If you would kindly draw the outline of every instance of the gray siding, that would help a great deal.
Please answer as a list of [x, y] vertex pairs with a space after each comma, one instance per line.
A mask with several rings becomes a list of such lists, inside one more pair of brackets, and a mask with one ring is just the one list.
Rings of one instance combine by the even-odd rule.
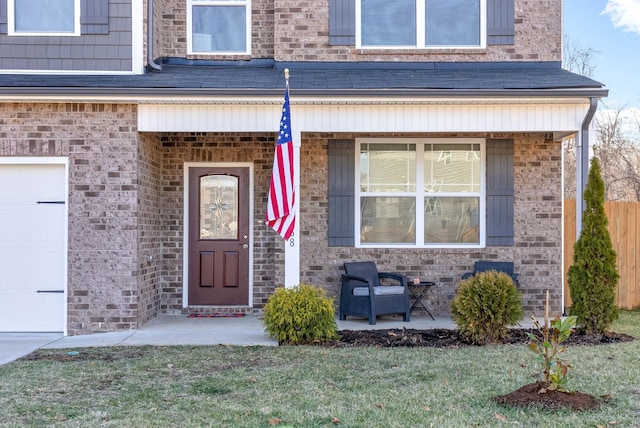
[[487, 140], [486, 154], [487, 158], [487, 246], [514, 246], [514, 145], [513, 140], [505, 139], [503, 140]]
[[99, 71], [104, 72], [131, 71], [133, 67], [132, 50], [132, 9], [131, 0], [81, 0], [81, 37], [19, 36], [7, 36], [6, 0], [0, 0], [0, 70], [7, 71], [13, 70], [54, 71]]
[[350, 139], [342, 140], [329, 140], [328, 151], [328, 205], [329, 209], [328, 224], [328, 246], [351, 246], [355, 245], [354, 229], [355, 230], [354, 220], [355, 164], [355, 140]]

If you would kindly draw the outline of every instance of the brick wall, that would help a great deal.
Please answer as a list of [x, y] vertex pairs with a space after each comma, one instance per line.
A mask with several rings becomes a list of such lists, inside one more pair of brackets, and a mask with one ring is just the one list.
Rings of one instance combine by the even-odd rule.
[[[495, 135], [494, 138], [515, 138], [514, 174], [515, 178], [514, 212], [515, 220], [515, 247], [488, 247], [484, 249], [369, 249], [327, 246], [328, 213], [326, 196], [327, 182], [327, 139], [332, 138], [352, 138], [356, 135], [304, 134], [301, 151], [301, 170], [315, 172], [301, 176], [301, 282], [311, 283], [325, 287], [331, 295], [337, 295], [340, 288], [340, 270], [344, 261], [361, 260], [375, 260], [381, 270], [401, 272], [412, 278], [416, 276], [434, 281], [438, 284], [430, 292], [429, 303], [433, 313], [448, 314], [450, 302], [455, 294], [456, 285], [464, 272], [471, 271], [477, 259], [513, 260], [519, 279], [526, 314], [542, 314], [545, 290], [550, 289], [554, 313], [561, 311], [562, 259], [561, 237], [562, 232], [561, 175], [561, 159], [560, 144], [546, 139], [544, 135]], [[485, 135], [455, 135], [459, 137]]]
[[[141, 134], [137, 132], [135, 106], [108, 104], [0, 104], [0, 156], [69, 156], [69, 212], [68, 295], [69, 332], [73, 334], [135, 328], [158, 313], [182, 313], [184, 162], [248, 162], [254, 166], [253, 307], [259, 312], [275, 288], [282, 285], [284, 276], [283, 241], [263, 222], [275, 140], [273, 134], [184, 133]], [[344, 261], [374, 259], [381, 269], [427, 278], [438, 282], [429, 299], [433, 314], [446, 314], [460, 277], [479, 259], [514, 260], [527, 313], [541, 313], [545, 290], [550, 289], [554, 305], [551, 312], [560, 312], [562, 257], [561, 146], [543, 134], [494, 135], [495, 138], [515, 138], [515, 246], [478, 249], [365, 249], [327, 246], [327, 206], [328, 140], [332, 138], [352, 138], [356, 135], [306, 133], [302, 136], [301, 159], [301, 282], [323, 286], [335, 297], [339, 290], [340, 269]], [[437, 135], [457, 137], [482, 135]]]
[[[485, 49], [437, 50], [358, 50], [353, 46], [332, 46], [328, 45], [329, 23], [329, 0], [252, 0], [252, 58], [273, 58], [278, 61], [402, 61], [416, 62], [425, 61], [442, 62], [561, 61], [562, 35], [562, 0], [515, 0], [515, 44], [489, 46]], [[186, 0], [158, 0], [155, 7], [161, 9], [161, 26], [155, 25], [162, 34], [161, 52], [160, 56], [196, 59], [249, 59], [249, 57], [199, 55], [187, 56], [186, 27]], [[156, 45], [156, 56], [159, 51]]]
[[[526, 313], [541, 313], [544, 291], [550, 288], [554, 304], [551, 310], [560, 311], [560, 301], [562, 266], [561, 261], [560, 144], [547, 140], [544, 135], [515, 135], [515, 247], [488, 247], [484, 249], [368, 249], [327, 246], [328, 210], [327, 200], [328, 140], [332, 138], [352, 138], [356, 135], [313, 134], [305, 133], [303, 137], [301, 151], [301, 225], [301, 282], [314, 284], [325, 288], [333, 297], [339, 294], [341, 266], [344, 261], [359, 260], [375, 260], [381, 270], [398, 271], [410, 276], [428, 278], [437, 282], [429, 300], [433, 313], [446, 314], [462, 273], [472, 270], [474, 261], [482, 259], [513, 260], [520, 276]], [[182, 309], [182, 206], [183, 184], [183, 162], [254, 162], [254, 168], [254, 307], [259, 311], [275, 287], [283, 285], [283, 242], [263, 222], [268, 181], [270, 177], [274, 142], [271, 134], [242, 136], [232, 134], [170, 133], [161, 136], [165, 161], [163, 167], [166, 229], [172, 231], [165, 238], [162, 309], [166, 312], [180, 313]], [[502, 135], [495, 138], [514, 138], [514, 135]]]
[[161, 18], [156, 21], [156, 28], [160, 33], [161, 43], [155, 48], [156, 56], [194, 59], [223, 60], [231, 59], [240, 60], [247, 60], [251, 58], [273, 58], [274, 34], [274, 0], [252, 0], [252, 47], [250, 56], [208, 55], [187, 55], [187, 0], [157, 0], [153, 3], [155, 8], [160, 10]]
[[138, 326], [139, 301], [138, 266], [138, 135], [136, 131], [135, 106], [108, 104], [21, 104], [0, 104], [0, 156], [67, 156], [69, 160], [68, 316], [68, 329], [71, 334], [134, 328]]
[[183, 273], [183, 246], [184, 162], [249, 162], [254, 164], [254, 212], [253, 277], [254, 285], [253, 304], [256, 309], [262, 308], [273, 291], [276, 285], [283, 285], [284, 269], [282, 239], [264, 224], [267, 191], [271, 173], [275, 141], [274, 133], [242, 135], [225, 133], [167, 133], [160, 136], [164, 159], [162, 168], [163, 194], [164, 201], [163, 218], [165, 231], [163, 261], [163, 273], [162, 310], [167, 313], [182, 313]]
[[137, 214], [138, 222], [138, 233], [137, 264], [138, 270], [135, 275], [138, 281], [139, 298], [138, 309], [138, 323], [142, 324], [157, 315], [160, 311], [162, 262], [163, 245], [164, 241], [162, 219], [162, 185], [161, 180], [162, 158], [158, 136], [147, 134], [140, 134], [140, 141], [138, 155], [138, 203], [135, 210], [132, 214]]
[[275, 22], [275, 59], [281, 61], [411, 61], [456, 62], [460, 61], [481, 62], [510, 61], [561, 61], [561, 0], [515, 0], [515, 27], [516, 33], [514, 45], [505, 45], [489, 46], [485, 49], [414, 50], [373, 49], [359, 50], [352, 46], [328, 46], [329, 22], [328, 1], [275, 0], [276, 9]]
[[137, 328], [138, 298], [137, 281], [135, 275], [137, 268], [137, 219], [135, 215], [137, 204], [138, 137], [136, 132], [135, 107], [130, 105], [75, 104], [67, 106], [59, 120], [70, 123], [65, 131], [69, 142], [70, 173], [69, 180], [70, 193], [69, 198], [69, 330], [79, 333], [132, 328]]
[[532, 136], [528, 138], [517, 138], [514, 163], [515, 195], [514, 201], [515, 231], [515, 252], [518, 256], [521, 290], [524, 296], [523, 303], [527, 312], [542, 314], [544, 309], [545, 292], [549, 289], [552, 305], [549, 310], [553, 314], [562, 313], [561, 287], [563, 266], [562, 247], [563, 220], [562, 215], [562, 165], [561, 144], [552, 141], [544, 136]]

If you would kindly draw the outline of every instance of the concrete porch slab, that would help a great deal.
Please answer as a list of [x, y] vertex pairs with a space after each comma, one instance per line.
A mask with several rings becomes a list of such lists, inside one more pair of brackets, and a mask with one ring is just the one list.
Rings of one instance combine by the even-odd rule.
[[[164, 315], [151, 320], [137, 330], [132, 330], [73, 336], [64, 336], [59, 333], [44, 334], [40, 333], [0, 333], [0, 366], [39, 349], [57, 349], [129, 345], [133, 346], [148, 345], [162, 346], [177, 345], [224, 345], [247, 346], [277, 346], [277, 342], [266, 335], [261, 317], [249, 315], [244, 317], [214, 318], [190, 318], [184, 315]], [[439, 328], [454, 329], [456, 325], [448, 318], [412, 317], [411, 322], [405, 323], [400, 316], [384, 316], [377, 319], [376, 325], [370, 326], [366, 318], [353, 318], [343, 321], [337, 320], [338, 330], [404, 329], [435, 329]]]

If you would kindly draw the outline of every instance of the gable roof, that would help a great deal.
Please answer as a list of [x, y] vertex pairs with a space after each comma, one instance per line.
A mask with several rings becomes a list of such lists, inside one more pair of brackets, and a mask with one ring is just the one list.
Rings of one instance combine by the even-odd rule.
[[280, 96], [285, 83], [283, 69], [290, 69], [290, 87], [292, 95], [331, 96], [537, 96], [603, 97], [608, 93], [601, 83], [561, 68], [560, 63], [387, 63], [281, 63], [271, 60], [196, 62], [176, 59], [167, 61], [161, 71], [154, 70], [142, 75], [102, 75], [0, 74], [0, 95], [73, 95], [206, 96], [223, 95], [246, 96]]

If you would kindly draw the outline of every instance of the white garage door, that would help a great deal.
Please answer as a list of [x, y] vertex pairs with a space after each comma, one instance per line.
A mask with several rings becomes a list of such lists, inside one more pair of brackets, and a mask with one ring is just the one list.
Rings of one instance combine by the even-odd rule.
[[13, 165], [0, 164], [0, 332], [62, 332], [64, 328], [65, 298], [65, 265], [66, 215], [65, 166], [59, 164]]

